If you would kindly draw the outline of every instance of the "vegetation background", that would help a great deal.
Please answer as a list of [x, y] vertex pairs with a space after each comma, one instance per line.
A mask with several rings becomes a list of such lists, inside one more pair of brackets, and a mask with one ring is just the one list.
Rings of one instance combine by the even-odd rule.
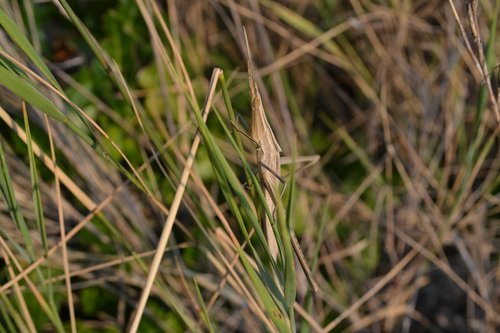
[[[500, 49], [496, 37], [500, 1], [444, 1], [226, 0], [190, 1], [0, 0], [0, 332], [121, 332], [130, 329], [162, 232], [168, 237], [168, 245], [140, 322], [139, 332], [498, 332], [500, 328], [500, 176], [497, 61]], [[298, 265], [284, 259], [271, 263], [255, 209], [263, 204], [259, 184], [251, 179], [255, 169], [255, 145], [233, 127], [245, 128], [251, 117], [242, 26], [248, 32], [264, 108], [285, 156], [320, 154], [320, 162], [308, 168], [283, 166], [287, 183], [282, 200], [287, 220], [275, 223], [281, 240], [289, 236], [289, 227], [294, 227], [320, 290], [313, 296]], [[197, 127], [202, 140], [191, 169], [187, 161]], [[184, 169], [190, 175], [180, 207], [173, 199], [184, 188], [181, 175]], [[212, 72], [214, 76], [214, 100], [207, 100]], [[200, 115], [205, 106], [211, 106], [206, 126]], [[168, 215], [176, 218], [173, 229], [165, 228]], [[217, 81], [216, 66], [224, 71]]]

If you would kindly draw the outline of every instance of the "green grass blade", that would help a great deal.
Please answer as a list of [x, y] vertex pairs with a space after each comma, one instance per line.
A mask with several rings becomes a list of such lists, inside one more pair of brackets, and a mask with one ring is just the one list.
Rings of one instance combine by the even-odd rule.
[[48, 99], [38, 90], [22, 77], [10, 71], [3, 67], [0, 67], [0, 84], [4, 86], [15, 94], [52, 118], [65, 123], [67, 120], [66, 116]]
[[189, 310], [184, 305], [183, 301], [175, 294], [170, 291], [166, 286], [162, 286], [158, 283], [155, 284], [160, 287], [159, 288], [161, 296], [165, 299], [166, 303], [178, 314], [182, 321], [188, 328], [189, 332], [201, 333], [203, 331], [198, 327], [199, 323], [192, 316]]
[[[12, 218], [15, 222], [21, 233], [30, 259], [31, 260], [35, 257], [34, 254], [32, 242], [27, 225], [16, 198], [12, 184], [12, 180], [8, 171], [8, 167], [5, 156], [2, 143], [0, 141], [0, 190]], [[19, 248], [21, 254], [26, 253]]]
[[[490, 34], [487, 42], [485, 54], [485, 58], [487, 68], [490, 69], [493, 67], [495, 59], [495, 53], [494, 53], [496, 41], [496, 36], [498, 17], [500, 10], [500, 1], [497, 0], [494, 14], [492, 15], [492, 19], [489, 30]], [[480, 123], [482, 118], [483, 112], [487, 104], [487, 90], [485, 85], [480, 86], [476, 117], [476, 123], [478, 127]]]
[[284, 272], [285, 279], [284, 292], [285, 302], [291, 322], [294, 323], [294, 314], [293, 307], [296, 296], [296, 275], [294, 259], [294, 254], [292, 246], [290, 233], [292, 233], [294, 212], [293, 211], [296, 187], [295, 180], [295, 166], [296, 152], [294, 147], [293, 152], [291, 170], [291, 178], [289, 182], [289, 188], [286, 217], [283, 214], [284, 212], [281, 198], [276, 195], [276, 213], [279, 227], [280, 235], [283, 244]]
[[[14, 327], [14, 326], [11, 319], [6, 312], [5, 305], [2, 303], [4, 303], [0, 298], [0, 320], [1, 318], [0, 325], [0, 333], [9, 332], [7, 331], [14, 332], [15, 332]], [[4, 323], [5, 325], [7, 328], [4, 327]]]
[[203, 300], [200, 289], [198, 284], [195, 279], [194, 281], [195, 287], [197, 294], [198, 299], [201, 309], [202, 319], [205, 323], [209, 332], [211, 333], [215, 333], [213, 326], [211, 321], [204, 301]]
[[97, 149], [100, 154], [104, 154], [102, 149], [96, 139], [90, 137], [81, 128], [71, 121], [56, 107], [56, 105], [47, 98], [29, 82], [22, 77], [0, 66], [0, 84], [2, 85], [24, 100], [50, 117], [65, 124], [83, 140], [92, 147]]
[[17, 329], [12, 330], [11, 332], [30, 332], [30, 331], [24, 322], [22, 318], [22, 315], [17, 311], [15, 306], [12, 303], [7, 297], [7, 296], [2, 294], [1, 297], [2, 298], [2, 302], [5, 306], [5, 310], [7, 311], [7, 317], [8, 317], [13, 320], [12, 325], [12, 326], [16, 325]]
[[259, 296], [262, 301], [265, 308], [271, 319], [276, 326], [280, 332], [290, 332], [290, 323], [285, 319], [284, 312], [276, 303], [269, 292], [267, 286], [263, 284], [259, 276], [254, 269], [246, 257], [246, 253], [244, 253], [239, 247], [238, 251], [242, 262], [248, 275], [252, 282]]
[[31, 132], [30, 129], [29, 122], [26, 110], [25, 105], [23, 105], [23, 115], [24, 119], [27, 142], [28, 154], [30, 166], [30, 176], [32, 184], [33, 200], [34, 204], [34, 208], [37, 226], [40, 233], [45, 254], [47, 254], [48, 248], [46, 228], [41, 197], [39, 180], [38, 179], [38, 171], [36, 165], [35, 157], [33, 152]]
[[[5, 304], [11, 301], [4, 296], [0, 296], [0, 312], [2, 320], [0, 324], [1, 325], [4, 332], [16, 332], [12, 318], [8, 315], [7, 310], [7, 306], [9, 305]], [[6, 327], [7, 328], [3, 328], [3, 327], [4, 322]]]
[[5, 30], [14, 43], [22, 50], [45, 76], [49, 80], [52, 85], [62, 92], [62, 89], [53, 75], [37, 52], [28, 40], [20, 30], [15, 22], [0, 8], [0, 24]]

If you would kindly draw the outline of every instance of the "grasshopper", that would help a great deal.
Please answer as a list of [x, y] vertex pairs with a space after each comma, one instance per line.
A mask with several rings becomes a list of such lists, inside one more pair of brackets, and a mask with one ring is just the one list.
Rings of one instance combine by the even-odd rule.
[[[250, 139], [257, 144], [256, 155], [259, 171], [260, 180], [264, 187], [265, 200], [271, 212], [275, 212], [277, 196], [275, 192], [280, 182], [284, 182], [280, 175], [280, 167], [281, 163], [280, 158], [281, 148], [277, 141], [273, 131], [266, 117], [262, 102], [262, 99], [255, 81], [252, 60], [246, 31], [244, 31], [247, 53], [247, 61], [252, 113], [251, 120]], [[311, 289], [315, 292], [319, 289], [317, 284], [313, 278], [298, 241], [293, 230], [291, 230], [290, 237], [293, 249], [305, 274]], [[269, 218], [265, 214], [264, 221], [264, 230], [268, 243], [271, 254], [276, 261], [278, 254], [278, 244]]]

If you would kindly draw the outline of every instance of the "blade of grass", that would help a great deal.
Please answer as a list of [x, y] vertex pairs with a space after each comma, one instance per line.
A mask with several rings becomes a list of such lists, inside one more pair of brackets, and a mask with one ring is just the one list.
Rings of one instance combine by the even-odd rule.
[[45, 76], [55, 88], [62, 92], [62, 89], [59, 85], [57, 81], [42, 59], [38, 53], [20, 30], [15, 22], [0, 8], [0, 24], [5, 30], [9, 36], [22, 50]]
[[283, 252], [285, 277], [284, 294], [286, 305], [291, 323], [292, 323], [292, 330], [295, 331], [294, 309], [293, 307], [296, 296], [296, 276], [294, 258], [294, 254], [292, 246], [291, 233], [293, 229], [293, 222], [294, 212], [293, 212], [296, 187], [295, 180], [295, 170], [296, 166], [295, 162], [296, 154], [296, 140], [294, 140], [292, 156], [291, 174], [291, 178], [289, 182], [289, 188], [286, 217], [284, 215], [284, 210], [281, 198], [276, 195], [275, 197], [276, 205], [276, 212], [280, 234], [282, 241], [284, 253]]
[[[55, 182], [55, 187], [58, 212], [59, 227], [62, 249], [62, 262], [65, 278], [65, 282], [67, 293], [68, 311], [69, 309], [71, 333], [77, 333], [76, 321], [72, 289], [69, 264], [64, 217], [62, 206], [61, 191], [60, 181], [58, 175], [54, 172]], [[52, 139], [52, 133], [50, 124], [45, 114], [45, 122], [46, 122], [52, 161], [55, 168], [57, 166], [54, 143]]]
[[32, 190], [34, 206], [35, 216], [38, 229], [41, 236], [43, 249], [46, 255], [48, 249], [46, 228], [43, 210], [43, 205], [41, 199], [40, 187], [38, 177], [38, 172], [35, 160], [31, 135], [28, 117], [25, 103], [23, 102], [22, 108], [26, 134], [29, 161], [30, 165], [30, 176], [32, 184]]
[[8, 299], [6, 295], [2, 294], [0, 296], [2, 299], [5, 307], [7, 318], [8, 316], [11, 320], [12, 326], [16, 325], [18, 327], [12, 329], [11, 332], [29, 332], [29, 330], [25, 323], [24, 323], [22, 319], [22, 315], [18, 313], [11, 301]]
[[[24, 279], [30, 291], [33, 295], [40, 306], [42, 310], [49, 319], [53, 324], [56, 330], [61, 333], [65, 332], [63, 325], [59, 316], [59, 312], [55, 308], [51, 308], [42, 295], [28, 276], [24, 276]], [[22, 268], [18, 261], [8, 246], [4, 239], [0, 235], [0, 246], [3, 250], [7, 254], [17, 270], [22, 272]], [[15, 284], [18, 281], [15, 277], [9, 281], [14, 281]], [[0, 292], [0, 296], [1, 295], [5, 294]]]
[[284, 315], [287, 310], [280, 308], [279, 303], [277, 304], [271, 296], [269, 292], [269, 287], [262, 283], [262, 281], [246, 257], [246, 255], [240, 247], [238, 250], [242, 262], [248, 275], [252, 281], [255, 288], [265, 308], [271, 319], [281, 333], [290, 332], [292, 324], [288, 321]]
[[51, 117], [61, 122], [65, 122], [68, 121], [66, 116], [48, 99], [37, 89], [29, 82], [24, 78], [17, 74], [16, 74], [4, 67], [0, 66], [0, 84], [1, 84], [21, 98]]
[[[498, 17], [500, 10], [500, 1], [496, 1], [496, 5], [494, 13], [492, 16], [492, 19], [489, 30], [490, 35], [489, 36], [486, 47], [486, 65], [489, 70], [494, 66], [495, 56], [495, 52], [496, 38]], [[486, 107], [488, 98], [487, 91], [486, 87], [483, 85], [480, 87], [479, 94], [476, 115], [476, 126], [480, 125], [483, 113], [483, 112]]]
[[[0, 294], [0, 313], [1, 317], [3, 320], [0, 324], [0, 330], [2, 333], [5, 332], [16, 332], [12, 319], [8, 314], [6, 309], [7, 305], [5, 303], [10, 301], [6, 298], [6, 296], [2, 294], [1, 296]], [[8, 328], [4, 328], [4, 324], [5, 322], [5, 326]]]
[[[28, 309], [22, 292], [18, 283], [14, 284], [14, 293], [18, 303], [18, 305], [23, 315], [23, 317], [26, 322], [27, 328], [29, 332], [36, 332], [33, 321], [32, 317]], [[8, 255], [2, 249], [1, 253], [7, 267], [8, 272], [10, 277], [15, 276], [14, 270], [10, 264], [10, 261]]]
[[[42, 239], [42, 246], [46, 256], [48, 253], [48, 246], [46, 228], [42, 199], [41, 200], [40, 186], [38, 178], [38, 170], [36, 164], [34, 150], [33, 148], [39, 148], [33, 141], [31, 135], [28, 117], [25, 103], [23, 101], [22, 106], [23, 115], [26, 131], [26, 140], [25, 140], [28, 150], [30, 169], [30, 177], [32, 184], [32, 190], [35, 215], [37, 227]], [[46, 295], [51, 299], [54, 297], [52, 286], [50, 284], [45, 290]], [[41, 269], [37, 269], [38, 276], [42, 282], [46, 280]], [[50, 277], [50, 268], [49, 266], [48, 271]], [[55, 310], [54, 304], [51, 304]], [[34, 261], [35, 257], [31, 260]], [[47, 118], [47, 115], [43, 115]]]
[[197, 294], [198, 300], [201, 307], [201, 315], [202, 319], [205, 323], [209, 332], [214, 333], [215, 333], [211, 320], [206, 307], [205, 303], [201, 294], [201, 291], [197, 282], [195, 278], [194, 283]]
[[[229, 93], [227, 84], [224, 75], [221, 75], [221, 79], [220, 82], [224, 99], [225, 105], [228, 112], [229, 118], [232, 123], [235, 124], [237, 123], [235, 113], [232, 106], [231, 99]], [[233, 137], [234, 137], [240, 150], [240, 151], [244, 151], [242, 142], [240, 137], [236, 131], [236, 130], [233, 126], [232, 131]], [[247, 176], [247, 180], [248, 178], [250, 176]]]
[[[30, 261], [35, 259], [32, 241], [29, 232], [25, 219], [22, 213], [14, 192], [12, 181], [9, 172], [2, 144], [0, 140], [0, 190], [7, 206], [11, 217], [19, 229], [22, 235], [24, 243], [24, 248], [20, 247], [16, 247], [20, 254]], [[0, 230], [1, 234], [5, 232]], [[5, 234], [7, 238], [9, 234]]]

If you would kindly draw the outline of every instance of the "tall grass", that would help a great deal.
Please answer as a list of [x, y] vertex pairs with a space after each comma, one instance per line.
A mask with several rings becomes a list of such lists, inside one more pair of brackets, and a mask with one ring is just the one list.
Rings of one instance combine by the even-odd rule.
[[[78, 2], [59, 0], [52, 2], [0, 1], [0, 256], [0, 332], [207, 332], [429, 332], [495, 332], [500, 328], [499, 233], [500, 175], [496, 30], [500, 2], [407, 1], [379, 2], [306, 1], [287, 3], [268, 1], [166, 1]], [[282, 166], [287, 183], [275, 212], [269, 209], [256, 170], [255, 143], [242, 134], [251, 117], [242, 25], [248, 33], [264, 108], [285, 156], [294, 156], [292, 166]], [[321, 290], [311, 293], [302, 270], [284, 251], [275, 262], [270, 253], [258, 208], [263, 206], [281, 242], [287, 242], [293, 227]], [[55, 45], [64, 38], [77, 57], [57, 63]], [[300, 155], [321, 155], [319, 163], [304, 169], [299, 163]]]

